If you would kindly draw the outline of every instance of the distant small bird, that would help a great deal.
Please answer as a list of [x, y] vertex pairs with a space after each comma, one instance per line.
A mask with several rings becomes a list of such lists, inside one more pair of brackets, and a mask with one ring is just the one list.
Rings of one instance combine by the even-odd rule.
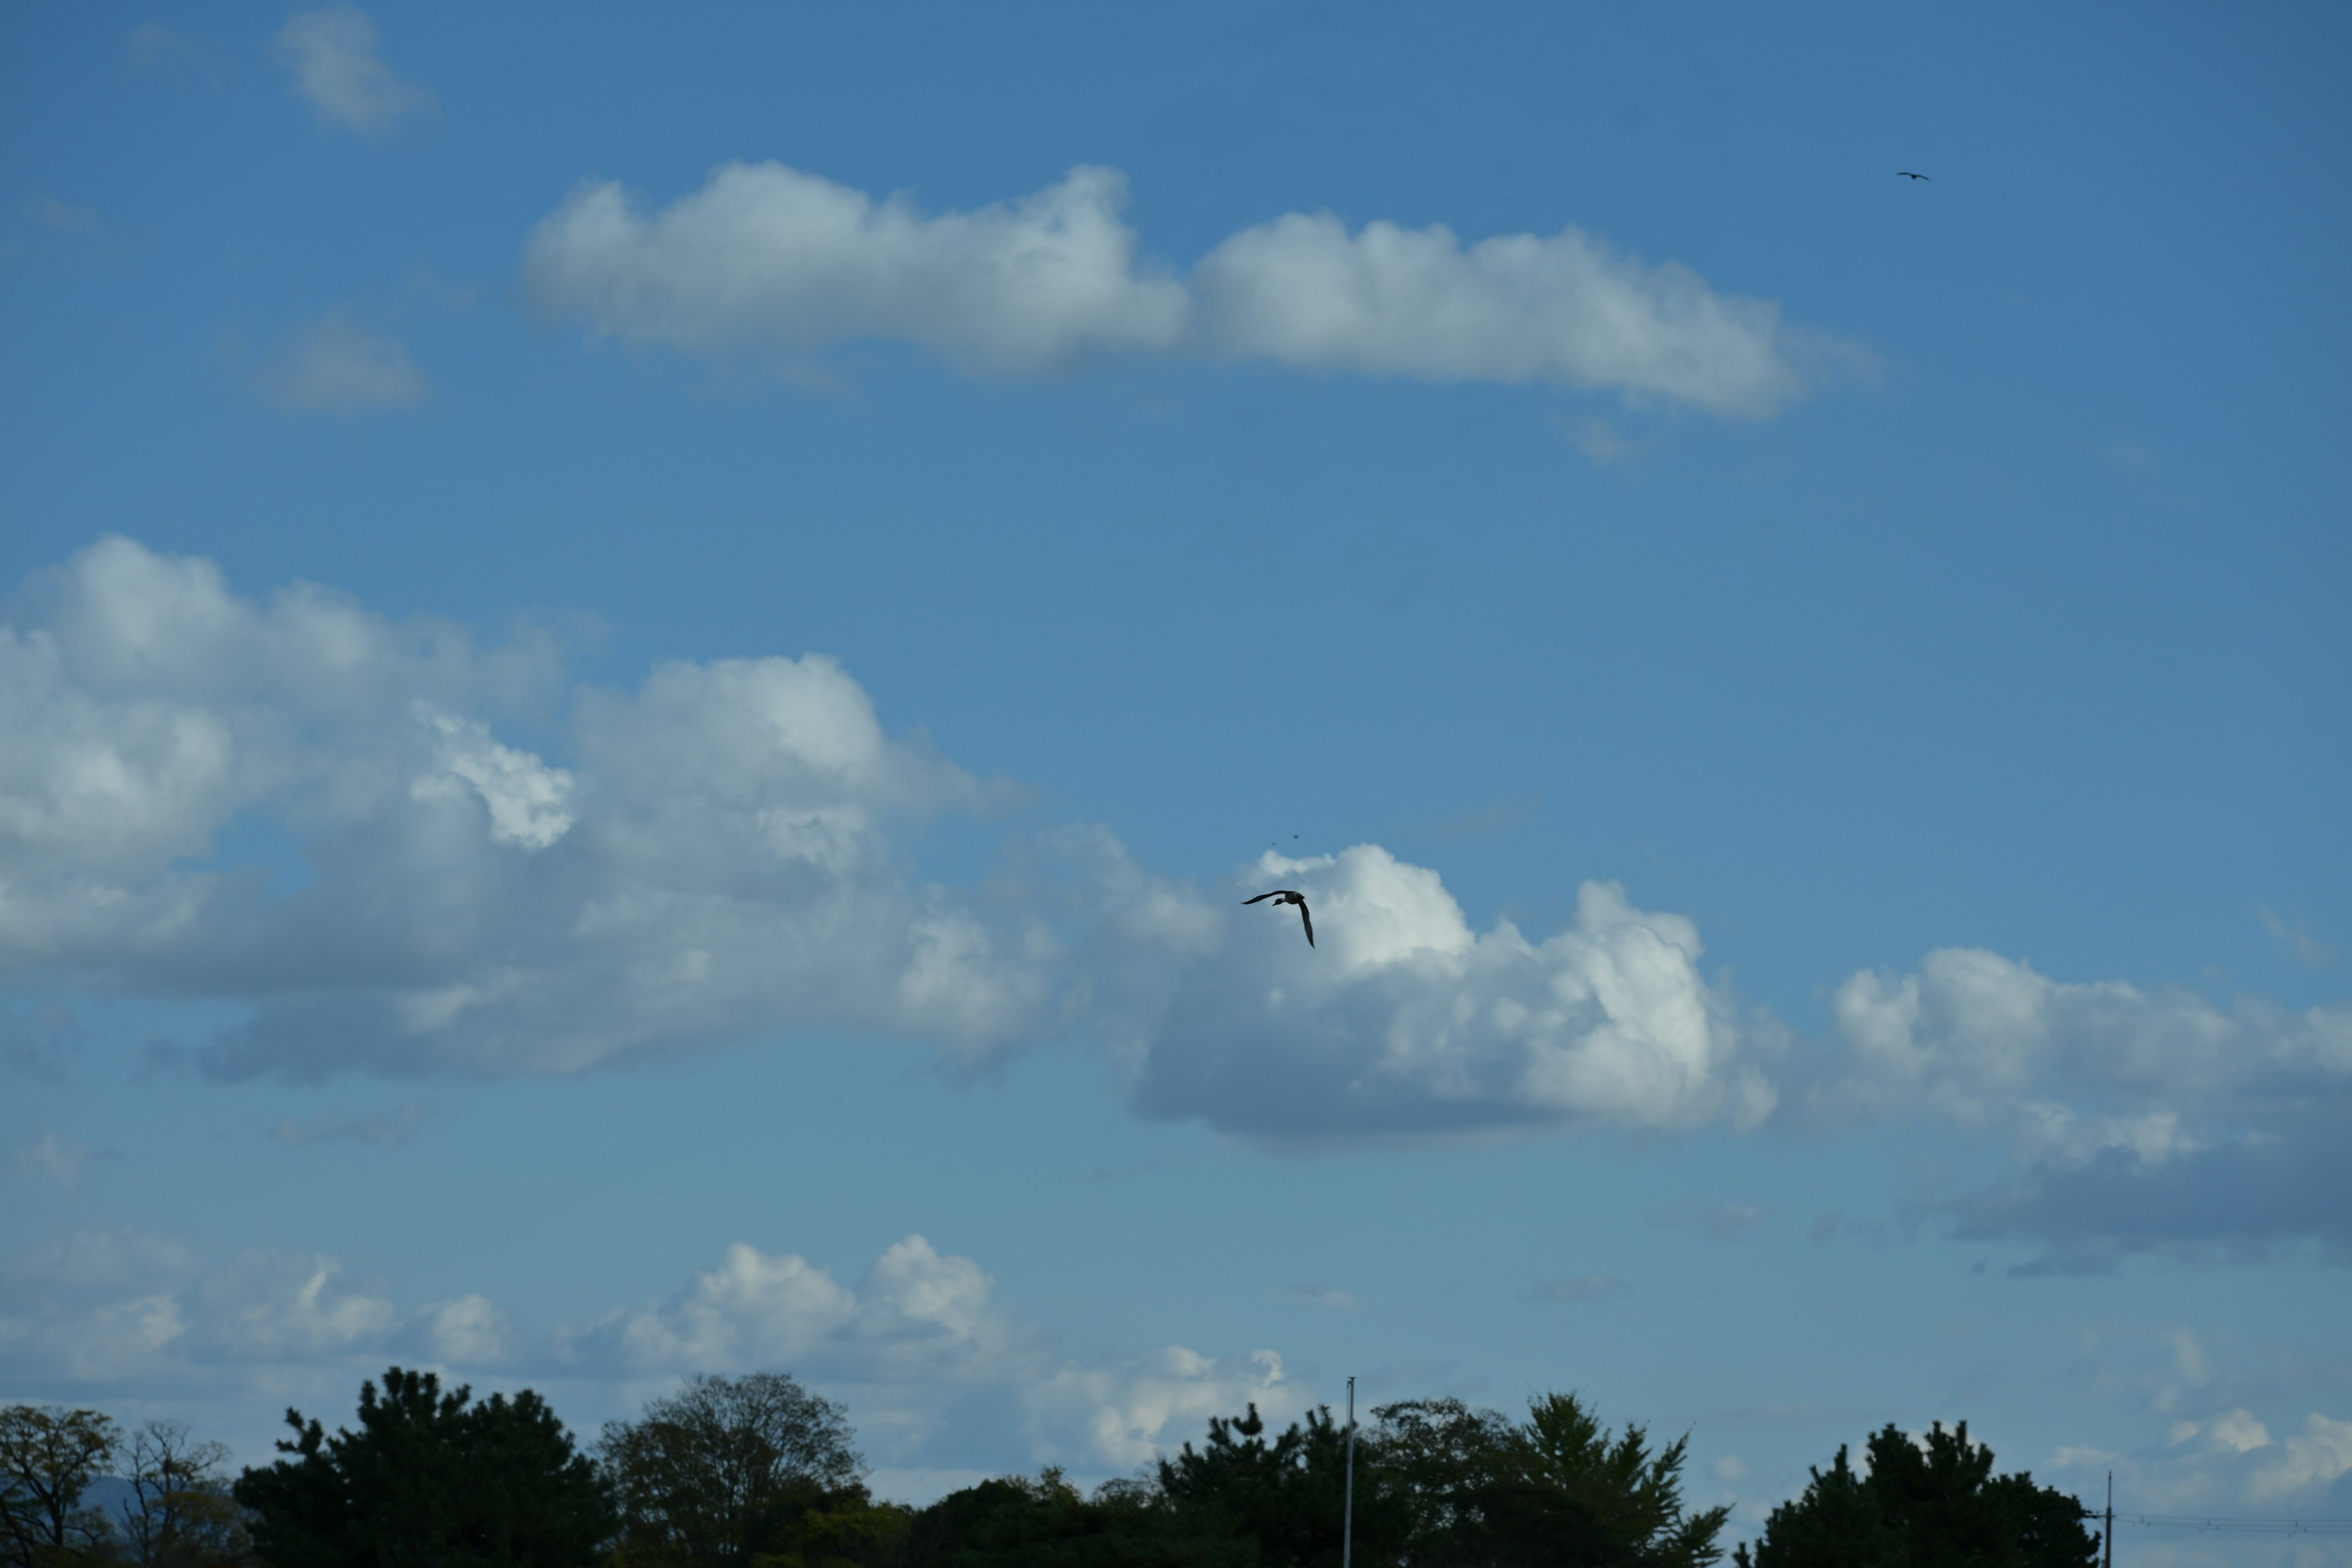
[[1300, 911], [1307, 939], [1312, 948], [1316, 944], [1311, 919], [1307, 901], [1302, 894], [1295, 890], [1276, 889], [1244, 901], [1244, 906], [1255, 904], [1268, 899], [1274, 900], [1276, 907], [1286, 904], [1296, 904]]
[[1923, 174], [1906, 171], [1897, 171], [1898, 177], [1906, 177], [1916, 180], [1927, 181], [1929, 177]]

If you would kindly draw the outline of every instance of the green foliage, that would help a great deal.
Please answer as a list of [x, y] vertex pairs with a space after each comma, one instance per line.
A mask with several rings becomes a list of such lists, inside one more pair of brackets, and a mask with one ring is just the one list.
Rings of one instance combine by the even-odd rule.
[[1741, 1568], [2094, 1568], [2099, 1547], [2074, 1497], [2034, 1483], [2027, 1472], [1995, 1477], [1990, 1447], [1970, 1443], [1965, 1421], [1948, 1432], [1938, 1421], [1919, 1445], [1891, 1424], [1867, 1439], [1869, 1474], [1857, 1475], [1842, 1446], [1829, 1472], [1815, 1469], [1804, 1495], [1773, 1510], [1751, 1557], [1744, 1545], [1736, 1557]]
[[99, 1412], [20, 1405], [0, 1409], [0, 1563], [8, 1568], [44, 1568], [100, 1560], [109, 1534], [101, 1514], [80, 1504], [91, 1480], [112, 1464], [121, 1443], [114, 1421]]
[[1407, 1402], [1377, 1409], [1373, 1463], [1408, 1499], [1412, 1522], [1405, 1557], [1415, 1565], [1524, 1564], [1547, 1568], [1697, 1568], [1722, 1556], [1715, 1542], [1728, 1509], [1685, 1514], [1680, 1491], [1686, 1438], [1652, 1454], [1644, 1427], [1631, 1424], [1614, 1437], [1573, 1394], [1553, 1394], [1534, 1399], [1524, 1425], [1451, 1400]]
[[538, 1394], [530, 1391], [475, 1404], [467, 1386], [444, 1395], [436, 1374], [405, 1372], [394, 1365], [385, 1373], [381, 1398], [373, 1382], [362, 1386], [358, 1430], [325, 1434], [320, 1424], [287, 1412], [297, 1439], [277, 1445], [289, 1458], [243, 1472], [233, 1495], [252, 1512], [254, 1545], [272, 1568], [520, 1568], [596, 1563], [616, 1520], [605, 1482]]
[[[1241, 1418], [1212, 1417], [1207, 1440], [1198, 1451], [1188, 1441], [1175, 1458], [1157, 1463], [1159, 1493], [1179, 1515], [1220, 1521], [1257, 1543], [1265, 1564], [1312, 1568], [1339, 1563], [1345, 1504], [1347, 1432], [1323, 1406], [1269, 1441], [1254, 1403]], [[1368, 1465], [1360, 1448], [1354, 1498], [1355, 1545], [1360, 1562], [1384, 1562], [1402, 1545], [1411, 1522], [1405, 1499]]]
[[917, 1518], [902, 1560], [908, 1568], [1255, 1568], [1263, 1560], [1255, 1542], [1234, 1534], [1227, 1520], [1179, 1512], [1151, 1488], [1114, 1482], [1087, 1500], [1055, 1469], [1048, 1468], [1034, 1482], [1019, 1477], [990, 1480], [943, 1498]]
[[739, 1377], [695, 1377], [675, 1396], [651, 1402], [639, 1420], [608, 1424], [599, 1451], [618, 1491], [624, 1522], [619, 1561], [625, 1568], [657, 1564], [743, 1564], [800, 1557], [815, 1549], [853, 1563], [881, 1549], [873, 1542], [889, 1532], [858, 1480], [862, 1467], [842, 1407], [808, 1392], [785, 1373], [760, 1372]]

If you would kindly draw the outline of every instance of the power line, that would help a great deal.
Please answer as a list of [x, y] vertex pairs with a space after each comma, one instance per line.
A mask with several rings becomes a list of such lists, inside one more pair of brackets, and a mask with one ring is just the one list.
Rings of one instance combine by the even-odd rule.
[[2352, 1518], [2313, 1518], [2305, 1519], [2116, 1514], [2116, 1522], [2137, 1527], [2197, 1532], [2260, 1535], [2352, 1535]]

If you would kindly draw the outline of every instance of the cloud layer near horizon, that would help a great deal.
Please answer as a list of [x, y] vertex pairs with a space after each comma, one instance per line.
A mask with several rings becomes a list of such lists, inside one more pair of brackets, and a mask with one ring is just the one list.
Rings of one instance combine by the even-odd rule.
[[1379, 220], [1352, 231], [1333, 214], [1289, 214], [1231, 236], [1200, 261], [1188, 283], [1143, 257], [1139, 235], [1123, 221], [1128, 183], [1118, 170], [1083, 164], [1045, 191], [972, 211], [926, 215], [899, 195], [882, 200], [776, 162], [720, 164], [702, 187], [648, 216], [614, 182], [585, 183], [531, 232], [524, 261], [526, 289], [539, 309], [621, 339], [698, 353], [763, 347], [800, 353], [861, 338], [916, 342], [973, 372], [1034, 374], [1099, 353], [1190, 352], [1299, 368], [1440, 381], [1552, 382], [1729, 415], [1767, 416], [1802, 392], [1810, 369], [1860, 353], [1824, 334], [1783, 326], [1771, 302], [1717, 293], [1690, 268], [1626, 258], [1578, 230], [1496, 237], [1466, 247], [1443, 225], [1412, 231]]
[[[1537, 940], [1505, 921], [1476, 931], [1437, 873], [1368, 844], [1307, 860], [1268, 856], [1208, 891], [1141, 868], [1108, 830], [1076, 825], [1019, 837], [1006, 872], [977, 886], [924, 883], [911, 870], [911, 829], [931, 814], [982, 810], [1003, 792], [885, 728], [867, 692], [823, 655], [660, 664], [631, 690], [578, 683], [554, 635], [528, 626], [489, 647], [447, 623], [391, 620], [331, 590], [297, 584], [262, 604], [234, 594], [215, 565], [109, 538], [32, 581], [0, 638], [0, 981], [231, 1002], [250, 1012], [198, 1053], [218, 1077], [553, 1073], [823, 1028], [924, 1044], [966, 1064], [1057, 1040], [1096, 1046], [1122, 1066], [1134, 1110], [1277, 1144], [1417, 1142], [1613, 1130], [1643, 1137], [1771, 1124], [1806, 1132], [1927, 1116], [2001, 1139], [2013, 1159], [2001, 1184], [1930, 1205], [1960, 1233], [2038, 1244], [2046, 1267], [2096, 1267], [2134, 1247], [2352, 1243], [2337, 1205], [2352, 1081], [2352, 1005], [2289, 1013], [2261, 1002], [2053, 981], [1992, 952], [1940, 950], [1908, 975], [1860, 973], [1836, 990], [1831, 1038], [1804, 1041], [1707, 975], [1695, 922], [1640, 907], [1615, 883], [1586, 882], [1569, 929]], [[1309, 950], [1283, 912], [1234, 907], [1241, 879], [1307, 888], [1323, 946]], [[259, 822], [299, 848], [276, 865], [222, 852], [224, 834]]]
[[[684, 1375], [783, 1366], [850, 1405], [867, 1457], [898, 1468], [1024, 1468], [1055, 1463], [1096, 1475], [1126, 1471], [1251, 1400], [1279, 1419], [1306, 1407], [1273, 1350], [1218, 1359], [1175, 1344], [1138, 1357], [1075, 1360], [995, 1300], [995, 1280], [972, 1258], [941, 1253], [919, 1234], [893, 1244], [850, 1286], [796, 1253], [771, 1254], [740, 1241], [663, 1300], [551, 1328], [527, 1329], [482, 1294], [404, 1304], [390, 1286], [354, 1279], [331, 1256], [256, 1247], [226, 1257], [135, 1226], [82, 1227], [0, 1262], [0, 1379], [48, 1398], [258, 1400], [265, 1420], [294, 1391], [331, 1424], [361, 1379], [377, 1374], [387, 1356], [478, 1380], [659, 1392]], [[961, 1407], [1011, 1404], [1010, 1426], [958, 1421]]]

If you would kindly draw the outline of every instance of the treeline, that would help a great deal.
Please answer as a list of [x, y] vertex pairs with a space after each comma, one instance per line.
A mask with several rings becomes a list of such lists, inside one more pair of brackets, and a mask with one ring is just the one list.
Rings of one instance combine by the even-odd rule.
[[[919, 1509], [872, 1498], [844, 1410], [781, 1373], [697, 1378], [632, 1421], [611, 1422], [588, 1453], [532, 1391], [479, 1400], [432, 1374], [394, 1368], [362, 1387], [356, 1426], [331, 1431], [291, 1410], [277, 1461], [226, 1476], [226, 1451], [166, 1422], [125, 1433], [101, 1413], [15, 1405], [0, 1412], [0, 1566], [134, 1563], [145, 1568], [352, 1568], [353, 1564], [583, 1568], [1317, 1568], [1341, 1563], [1349, 1434], [1325, 1408], [1274, 1432], [1252, 1405], [1139, 1474], [1083, 1493], [1058, 1471], [987, 1480]], [[1381, 1405], [1355, 1435], [1351, 1552], [1366, 1568], [1692, 1568], [1723, 1560], [1727, 1508], [1692, 1509], [1683, 1496], [1686, 1437], [1656, 1446], [1639, 1424], [1612, 1431], [1573, 1394], [1547, 1394], [1520, 1419], [1446, 1399]], [[2097, 1547], [2074, 1499], [2021, 1475], [1995, 1476], [1990, 1450], [1939, 1425], [1918, 1443], [1891, 1426], [1869, 1439], [1867, 1473], [1853, 1469], [1844, 1450], [1732, 1558], [1745, 1568], [2093, 1568]]]

